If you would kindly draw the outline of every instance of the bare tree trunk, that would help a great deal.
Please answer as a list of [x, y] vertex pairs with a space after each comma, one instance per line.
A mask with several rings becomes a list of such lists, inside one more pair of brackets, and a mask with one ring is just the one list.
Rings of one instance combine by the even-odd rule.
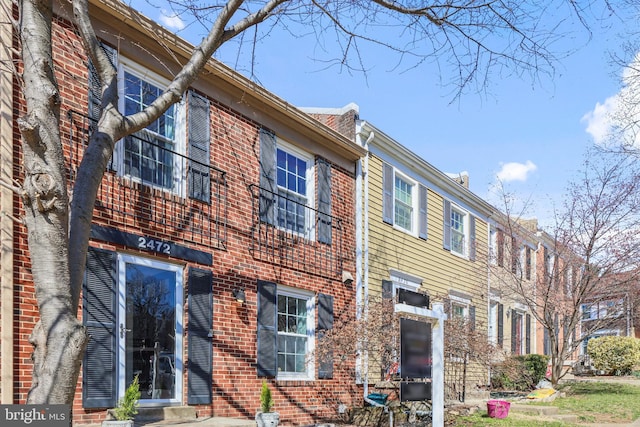
[[32, 272], [40, 318], [29, 339], [34, 348], [33, 359], [33, 382], [27, 399], [27, 403], [72, 403], [83, 353], [87, 340], [86, 330], [77, 319], [77, 304], [71, 294], [68, 249], [68, 208], [69, 204], [61, 140], [59, 131], [60, 115], [60, 96], [54, 74], [51, 40], [52, 10], [52, 1], [25, 0], [20, 3], [24, 91], [27, 108], [27, 114], [17, 120], [22, 136], [23, 161], [25, 175], [22, 194], [31, 260]]

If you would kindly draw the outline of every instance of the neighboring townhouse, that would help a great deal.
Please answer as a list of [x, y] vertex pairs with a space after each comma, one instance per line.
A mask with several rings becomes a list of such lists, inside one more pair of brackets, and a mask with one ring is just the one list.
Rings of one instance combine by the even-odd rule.
[[490, 286], [488, 322], [489, 340], [502, 353], [496, 353], [497, 359], [511, 355], [535, 354], [537, 350], [535, 335], [536, 321], [530, 310], [530, 302], [535, 301], [537, 236], [535, 220], [529, 221], [516, 220], [499, 213], [494, 217], [490, 227], [490, 252], [488, 269]]
[[[464, 320], [471, 331], [487, 323], [488, 296], [487, 267], [489, 225], [488, 220], [493, 213], [493, 208], [463, 185], [469, 180], [454, 180], [368, 122], [357, 121], [357, 137], [368, 153], [362, 164], [362, 180], [359, 186], [359, 214], [358, 266], [362, 274], [358, 287], [361, 300], [365, 302], [377, 296], [397, 296], [399, 291], [406, 290], [429, 295], [431, 302], [441, 302], [450, 319]], [[446, 397], [452, 399], [464, 399], [464, 394], [488, 383], [487, 370], [465, 365], [467, 360], [459, 354], [447, 354], [445, 375]], [[388, 366], [369, 368], [366, 380], [373, 385], [390, 370]]]
[[543, 322], [537, 322], [536, 335], [537, 353], [552, 357], [554, 353], [565, 353], [564, 365], [567, 367], [573, 364], [578, 355], [576, 344], [576, 334], [580, 331], [571, 327], [575, 301], [573, 293], [577, 292], [576, 287], [580, 288], [581, 270], [583, 263], [570, 248], [564, 247], [548, 233], [539, 229], [537, 233], [538, 239], [536, 281], [537, 294], [536, 299], [537, 312], [545, 314], [548, 323], [553, 325], [553, 338], [550, 330], [544, 327]]
[[634, 299], [638, 283], [637, 272], [628, 272], [617, 274], [606, 279], [606, 283], [602, 283], [601, 288], [597, 294], [587, 300], [580, 308], [581, 316], [579, 329], [581, 336], [585, 337], [580, 347], [580, 356], [587, 355], [587, 344], [590, 339], [605, 336], [636, 336], [636, 329], [633, 311]]
[[[261, 381], [268, 381], [283, 424], [309, 424], [337, 417], [339, 408], [360, 403], [362, 393], [353, 380], [353, 366], [335, 369], [331, 359], [315, 360], [313, 352], [318, 334], [332, 327], [334, 319], [355, 316], [355, 221], [356, 167], [365, 150], [354, 142], [353, 128], [346, 135], [331, 129], [213, 59], [182, 100], [146, 129], [119, 141], [97, 197], [80, 314], [91, 335], [72, 410], [75, 424], [99, 422], [114, 405], [136, 375], [140, 379], [142, 408], [184, 407], [194, 415], [253, 419], [259, 408]], [[90, 9], [97, 33], [118, 70], [122, 111], [137, 111], [160, 92], [193, 47], [116, 0], [90, 0]], [[37, 319], [24, 229], [2, 217], [3, 236], [14, 226], [12, 246], [3, 248], [2, 262], [12, 273], [3, 270], [2, 287], [3, 321], [2, 325], [2, 403], [24, 403], [31, 383], [29, 334]], [[65, 8], [54, 19], [54, 55], [66, 118], [63, 124], [69, 179], [72, 183], [100, 102], [95, 80]], [[20, 157], [17, 132], [3, 133], [3, 167]], [[18, 218], [21, 208], [16, 197], [1, 202]], [[18, 89], [14, 87], [12, 111], [25, 111]], [[21, 168], [14, 164], [12, 179], [20, 180]], [[344, 120], [353, 124], [355, 111], [346, 113]], [[478, 303], [476, 293], [470, 293], [470, 303]]]

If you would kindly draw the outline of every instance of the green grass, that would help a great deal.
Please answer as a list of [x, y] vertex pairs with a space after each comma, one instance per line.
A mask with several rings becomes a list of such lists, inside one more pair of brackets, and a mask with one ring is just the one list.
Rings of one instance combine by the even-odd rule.
[[[566, 397], [557, 399], [549, 403], [539, 403], [541, 405], [558, 407], [561, 414], [576, 414], [579, 423], [591, 423], [595, 426], [606, 423], [629, 423], [636, 419], [640, 418], [640, 386], [611, 382], [570, 382], [558, 386], [559, 391], [565, 393]], [[486, 411], [482, 411], [471, 416], [461, 417], [456, 420], [455, 426], [460, 427], [489, 426], [542, 427], [571, 426], [572, 424], [529, 416], [511, 411], [506, 419], [494, 419], [488, 417]]]
[[557, 399], [552, 403], [563, 411], [576, 414], [582, 422], [631, 422], [640, 417], [640, 406], [638, 402], [640, 398], [640, 386], [611, 382], [571, 382], [559, 386], [559, 391], [566, 393], [566, 398]]
[[514, 413], [510, 413], [508, 417], [504, 419], [489, 418], [486, 411], [481, 411], [471, 416], [460, 417], [453, 426], [460, 427], [500, 426], [509, 427], [567, 427], [571, 425], [559, 421], [543, 421], [538, 417], [536, 418]]

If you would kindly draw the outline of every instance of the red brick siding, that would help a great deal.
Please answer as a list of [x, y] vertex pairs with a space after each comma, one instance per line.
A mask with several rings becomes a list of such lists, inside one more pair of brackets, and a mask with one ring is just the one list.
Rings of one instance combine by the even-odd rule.
[[[338, 279], [329, 279], [255, 260], [249, 251], [252, 203], [248, 185], [259, 183], [259, 162], [258, 124], [217, 102], [212, 102], [211, 119], [211, 164], [228, 172], [228, 235], [227, 250], [192, 245], [196, 249], [213, 253], [214, 267], [196, 265], [200, 268], [212, 269], [214, 278], [213, 404], [197, 406], [199, 416], [222, 416], [252, 418], [258, 409], [261, 380], [256, 374], [256, 288], [258, 279], [270, 280], [280, 284], [333, 295], [335, 316], [354, 316], [354, 287], [345, 285]], [[306, 424], [336, 416], [338, 403], [350, 405], [360, 398], [361, 391], [355, 386], [351, 369], [336, 369], [333, 380], [283, 381], [270, 380], [276, 409], [286, 424]], [[31, 383], [32, 364], [30, 358], [32, 350], [28, 337], [38, 317], [30, 269], [25, 227], [16, 224], [15, 237], [16, 327], [15, 366], [15, 403], [24, 403]], [[87, 108], [87, 66], [83, 51], [73, 29], [67, 22], [59, 21], [54, 24], [54, 57], [62, 100], [63, 115], [71, 109], [85, 114]], [[335, 166], [332, 172], [332, 215], [343, 218], [345, 270], [355, 273], [353, 251], [355, 244], [355, 185], [353, 173]], [[94, 222], [138, 234], [149, 235], [170, 241], [180, 235], [180, 230], [149, 225], [104, 209], [96, 209]], [[73, 407], [74, 423], [96, 423], [106, 416], [105, 410], [85, 410], [82, 406], [81, 379], [80, 377]], [[65, 152], [73, 163], [80, 161], [69, 141], [79, 141], [83, 138], [65, 117], [61, 129]], [[188, 365], [187, 349], [189, 336], [186, 297], [189, 283], [185, 283], [185, 312], [184, 359]], [[247, 304], [239, 305], [232, 299], [231, 290], [243, 286], [247, 297]], [[182, 260], [126, 248], [126, 252], [185, 264]], [[117, 251], [125, 248], [99, 242], [90, 242], [94, 246]], [[187, 380], [185, 367], [183, 378], [183, 401], [186, 405]], [[151, 192], [148, 206], [157, 208], [157, 201]], [[17, 111], [24, 112], [24, 105], [21, 99], [16, 106]], [[20, 164], [20, 150], [16, 145], [16, 165]], [[186, 282], [186, 268], [194, 264], [186, 263], [184, 276]], [[169, 206], [166, 216], [174, 215]], [[15, 171], [16, 178], [21, 179], [21, 172]]]

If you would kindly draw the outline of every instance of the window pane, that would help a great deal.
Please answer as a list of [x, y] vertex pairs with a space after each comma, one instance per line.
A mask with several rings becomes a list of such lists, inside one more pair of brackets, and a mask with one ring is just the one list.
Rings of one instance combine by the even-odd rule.
[[307, 299], [284, 295], [278, 295], [278, 368], [279, 372], [306, 373], [306, 368], [305, 361], [307, 350], [307, 325], [308, 321], [307, 316]]
[[306, 227], [306, 215], [305, 208], [307, 203], [306, 187], [307, 161], [278, 147], [277, 152], [277, 184], [279, 188], [279, 192], [280, 200], [278, 204], [278, 226], [301, 234], [305, 233]]
[[395, 180], [395, 191], [394, 195], [395, 199], [395, 213], [395, 225], [412, 232], [413, 201], [412, 197], [413, 185], [404, 180], [396, 175]]
[[[124, 152], [125, 175], [129, 175], [140, 179], [145, 183], [169, 189], [173, 188], [174, 157], [171, 152], [174, 148], [173, 140], [175, 136], [175, 106], [171, 106], [159, 119], [149, 125], [146, 129], [128, 137]], [[125, 80], [124, 113], [128, 115], [141, 111], [156, 99], [163, 90], [158, 87], [132, 74], [125, 72]]]

